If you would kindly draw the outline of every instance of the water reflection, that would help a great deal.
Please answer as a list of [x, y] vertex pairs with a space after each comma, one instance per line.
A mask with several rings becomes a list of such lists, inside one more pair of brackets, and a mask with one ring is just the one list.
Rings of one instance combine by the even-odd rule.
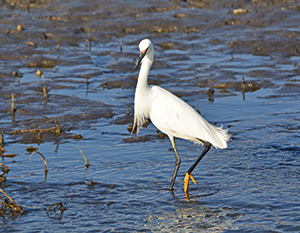
[[227, 207], [211, 208], [206, 206], [206, 203], [196, 203], [177, 208], [173, 211], [164, 211], [160, 214], [150, 214], [145, 220], [147, 221], [147, 225], [151, 226], [150, 229], [156, 231], [182, 231], [186, 232], [205, 231], [213, 232], [233, 230], [239, 229], [234, 224], [238, 219], [242, 217], [238, 209], [229, 208]]

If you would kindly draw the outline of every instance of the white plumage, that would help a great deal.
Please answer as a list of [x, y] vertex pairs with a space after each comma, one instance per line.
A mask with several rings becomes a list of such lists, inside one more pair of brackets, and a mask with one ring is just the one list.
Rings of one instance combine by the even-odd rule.
[[144, 39], [139, 43], [140, 57], [137, 67], [141, 62], [141, 67], [136, 88], [134, 104], [134, 126], [139, 131], [146, 119], [149, 118], [158, 129], [169, 136], [171, 143], [173, 147], [176, 159], [175, 169], [170, 188], [172, 190], [180, 164], [180, 159], [177, 152], [174, 140], [174, 137], [176, 137], [192, 141], [196, 143], [205, 144], [206, 148], [186, 174], [185, 180], [184, 191], [188, 192], [188, 182], [190, 177], [195, 182], [191, 174], [192, 171], [198, 163], [210, 148], [211, 145], [222, 149], [227, 147], [227, 142], [230, 137], [225, 129], [221, 127], [216, 127], [210, 124], [190, 106], [185, 102], [168, 91], [158, 86], [148, 87], [148, 75], [154, 59], [154, 50], [153, 45], [149, 39]]

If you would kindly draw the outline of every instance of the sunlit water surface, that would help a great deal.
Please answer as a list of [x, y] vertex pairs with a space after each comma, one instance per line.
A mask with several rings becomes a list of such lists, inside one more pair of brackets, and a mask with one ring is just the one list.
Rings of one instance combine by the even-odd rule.
[[[92, 43], [91, 51], [87, 49], [84, 40], [76, 46], [62, 45], [59, 51], [37, 48], [53, 58], [65, 61], [52, 68], [43, 70], [46, 83], [50, 83], [49, 100], [42, 103], [32, 103], [33, 107], [37, 105], [51, 106], [51, 99], [67, 96], [76, 97], [73, 103], [65, 103], [68, 109], [63, 115], [74, 114], [79, 110], [71, 105], [76, 105], [76, 100], [102, 102], [112, 108], [113, 116], [109, 118], [100, 118], [87, 123], [83, 121], [69, 126], [70, 133], [83, 135], [83, 139], [65, 139], [61, 141], [46, 141], [39, 144], [18, 142], [18, 135], [12, 136], [5, 132], [5, 148], [7, 152], [16, 154], [15, 158], [5, 158], [2, 162], [9, 166], [10, 171], [5, 182], [0, 187], [27, 211], [23, 214], [15, 216], [4, 215], [0, 220], [1, 232], [25, 231], [30, 232], [90, 232], [107, 231], [128, 232], [132, 231], [201, 232], [263, 232], [300, 231], [299, 177], [300, 125], [299, 85], [294, 89], [290, 85], [299, 83], [299, 76], [296, 72], [298, 57], [278, 57], [271, 55], [260, 56], [249, 53], [233, 53], [229, 45], [208, 43], [214, 33], [207, 30], [207, 35], [173, 32], [171, 36], [146, 32], [136, 35], [126, 34], [121, 37], [113, 36], [109, 41]], [[127, 130], [129, 124], [114, 123], [125, 117], [128, 109], [130, 116], [133, 112], [134, 84], [114, 87], [110, 82], [114, 81], [126, 84], [131, 76], [133, 83], [138, 71], [132, 70], [134, 57], [138, 58], [138, 41], [146, 36], [152, 38], [156, 50], [154, 66], [149, 79], [180, 96], [203, 115], [208, 121], [228, 129], [232, 137], [226, 150], [211, 149], [192, 173], [200, 185], [190, 184], [190, 195], [187, 199], [182, 191], [184, 174], [204, 148], [178, 138], [176, 142], [182, 162], [173, 192], [168, 191], [175, 160], [169, 140], [156, 137], [156, 128], [151, 124], [137, 135], [148, 139], [140, 142], [130, 139], [136, 136]], [[16, 89], [22, 88], [24, 94], [32, 92], [24, 87], [40, 85], [42, 79], [35, 75], [36, 68], [21, 66], [18, 70], [23, 76], [13, 81], [6, 88]], [[243, 78], [246, 82], [259, 83], [259, 90], [245, 92], [237, 85], [221, 89], [214, 85], [225, 83], [241, 83]], [[42, 158], [35, 152], [31, 157], [26, 151], [27, 146], [35, 146], [46, 158], [49, 170], [46, 179]], [[60, 201], [66, 209], [63, 213], [46, 213], [49, 206]], [[182, 44], [186, 49], [175, 48], [165, 49], [157, 45], [166, 41]], [[9, 114], [1, 114], [2, 127], [11, 124], [13, 117]], [[16, 112], [13, 129], [18, 129], [25, 117]], [[256, 72], [283, 74], [276, 77], [255, 76]], [[81, 152], [76, 147], [80, 148], [91, 165], [87, 169]], [[214, 97], [207, 97], [207, 91], [214, 86]], [[59, 117], [60, 113], [54, 111], [45, 117]], [[1, 70], [8, 66], [1, 60]], [[94, 182], [94, 186], [87, 186], [90, 179]], [[123, 40], [122, 53], [118, 45]], [[91, 75], [87, 80], [83, 75]], [[7, 109], [10, 101], [7, 97]], [[183, 7], [182, 12], [189, 11]], [[198, 9], [199, 14], [204, 12]]]

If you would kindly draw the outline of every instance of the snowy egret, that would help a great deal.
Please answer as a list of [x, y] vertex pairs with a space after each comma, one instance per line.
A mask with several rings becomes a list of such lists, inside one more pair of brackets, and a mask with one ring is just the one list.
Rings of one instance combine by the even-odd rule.
[[158, 86], [148, 87], [148, 75], [154, 59], [154, 48], [152, 42], [148, 39], [144, 39], [139, 43], [140, 56], [135, 68], [141, 65], [136, 87], [134, 103], [134, 120], [133, 129], [137, 126], [137, 133], [143, 125], [146, 119], [150, 118], [151, 121], [157, 128], [168, 136], [171, 142], [174, 152], [176, 160], [175, 164], [175, 168], [169, 189], [173, 190], [174, 183], [180, 166], [181, 160], [176, 149], [174, 137], [176, 137], [192, 141], [198, 144], [205, 144], [205, 149], [186, 173], [184, 180], [184, 192], [187, 193], [189, 185], [189, 179], [191, 178], [194, 183], [197, 183], [191, 174], [193, 170], [204, 156], [210, 149], [212, 144], [216, 148], [226, 148], [230, 137], [225, 129], [221, 127], [215, 127], [210, 124], [190, 106], [185, 102], [168, 91]]

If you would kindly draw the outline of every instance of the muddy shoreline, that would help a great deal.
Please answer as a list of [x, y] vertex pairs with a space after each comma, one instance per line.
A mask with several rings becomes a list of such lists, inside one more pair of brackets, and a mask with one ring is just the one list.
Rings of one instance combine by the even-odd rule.
[[[279, 0], [267, 1], [254, 0], [244, 1], [231, 0], [143, 1], [138, 4], [134, 1], [36, 1], [6, 0], [0, 2], [0, 130], [3, 134], [2, 163], [9, 166], [10, 172], [1, 174], [0, 188], [4, 190], [26, 209], [25, 213], [15, 215], [8, 211], [0, 218], [0, 226], [6, 231], [39, 231], [47, 229], [65, 231], [88, 231], [92, 229], [103, 231], [179, 231], [192, 232], [196, 229], [208, 232], [259, 231], [300, 231], [297, 216], [300, 208], [298, 199], [299, 175], [299, 108], [300, 2]], [[130, 126], [133, 119], [133, 99], [138, 71], [132, 69], [139, 54], [137, 47], [140, 40], [147, 37], [153, 41], [155, 48], [155, 60], [150, 75], [149, 84], [162, 86], [186, 101], [194, 108], [200, 111], [211, 123], [228, 128], [232, 137], [227, 150], [214, 150], [195, 173], [202, 181], [199, 186], [191, 187], [191, 200], [187, 202], [180, 189], [180, 178], [201, 149], [179, 139], [179, 149], [183, 162], [175, 192], [171, 194], [166, 189], [174, 164], [172, 152], [166, 138], [150, 124], [139, 135], [131, 134]], [[44, 180], [44, 171], [37, 155], [29, 162], [28, 146], [37, 147], [47, 160], [49, 169], [48, 178]], [[49, 216], [47, 210], [54, 201], [64, 205], [65, 210]], [[76, 147], [80, 148], [92, 165], [85, 169], [82, 156]], [[14, 111], [11, 113], [12, 93], [14, 97]], [[45, 94], [41, 74], [46, 82]]]

